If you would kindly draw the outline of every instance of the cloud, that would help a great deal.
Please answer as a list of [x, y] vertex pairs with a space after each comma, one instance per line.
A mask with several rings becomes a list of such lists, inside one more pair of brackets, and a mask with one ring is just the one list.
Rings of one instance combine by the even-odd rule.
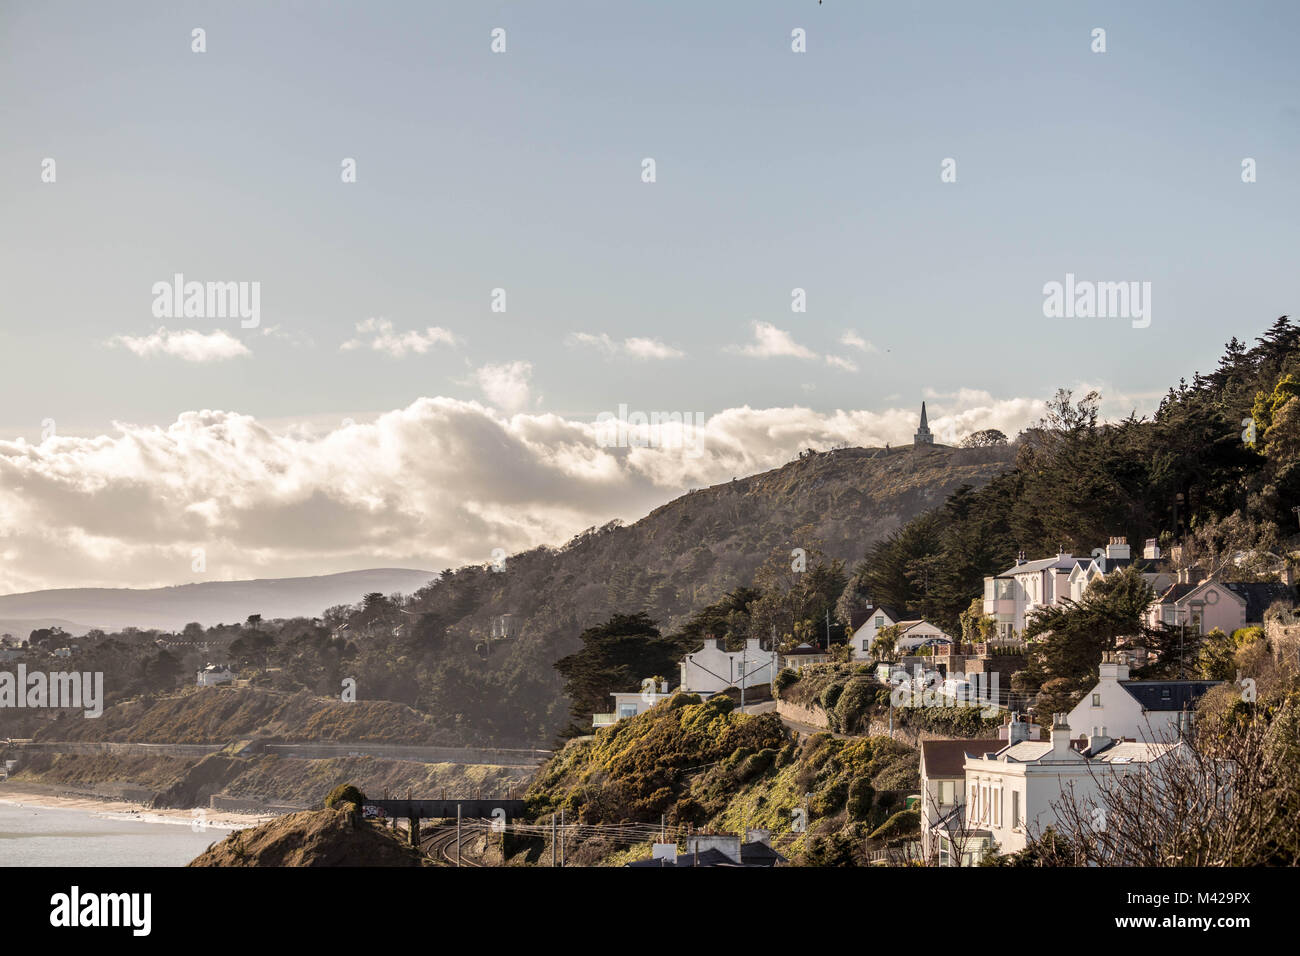
[[851, 372], [856, 372], [859, 370], [857, 365], [851, 360], [844, 357], [829, 354], [825, 356], [827, 364], [839, 369]]
[[843, 333], [840, 339], [841, 344], [858, 349], [866, 353], [877, 353], [879, 350], [875, 345], [859, 336], [854, 330], [848, 330]]
[[756, 321], [753, 324], [755, 342], [741, 347], [730, 347], [744, 356], [756, 358], [793, 357], [807, 359], [816, 358], [816, 353], [794, 341], [790, 333], [780, 329], [769, 323]]
[[400, 358], [412, 352], [422, 355], [439, 344], [456, 345], [458, 340], [452, 332], [440, 327], [428, 327], [422, 331], [416, 330], [397, 332], [390, 320], [372, 317], [356, 323], [356, 331], [362, 334], [341, 344], [340, 351], [349, 351], [363, 348], [386, 353], [395, 358]]
[[[920, 408], [822, 412], [803, 407], [733, 408], [685, 422], [673, 447], [602, 446], [598, 424], [535, 411], [504, 415], [477, 402], [423, 397], [365, 422], [346, 423], [326, 415], [306, 427], [268, 423], [230, 411], [188, 411], [166, 427], [116, 424], [112, 433], [90, 437], [52, 436], [40, 443], [0, 441], [0, 535], [7, 558], [0, 565], [0, 593], [59, 586], [151, 586], [189, 581], [312, 574], [366, 567], [447, 567], [488, 562], [495, 547], [513, 553], [542, 544], [560, 544], [582, 529], [618, 517], [631, 522], [684, 491], [781, 466], [804, 448], [910, 442]], [[951, 444], [973, 430], [998, 427], [1010, 436], [1042, 414], [1042, 398], [996, 399], [982, 391], [963, 390], [932, 403], [930, 423], [940, 441]], [[527, 391], [527, 362], [487, 367], [486, 381], [505, 390], [519, 407]], [[190, 570], [195, 547], [205, 549], [206, 575]]]
[[532, 363], [525, 361], [514, 361], [509, 363], [485, 365], [475, 371], [474, 377], [478, 386], [493, 405], [507, 412], [517, 411], [527, 406], [530, 395], [530, 379], [532, 371]]
[[685, 357], [684, 352], [654, 339], [643, 337], [630, 337], [618, 342], [605, 333], [594, 334], [582, 332], [570, 334], [569, 338], [570, 344], [595, 347], [611, 355], [623, 355], [640, 359], [668, 359]]
[[220, 361], [252, 353], [240, 340], [221, 330], [205, 333], [194, 330], [170, 330], [160, 327], [154, 334], [141, 337], [119, 335], [110, 340], [110, 345], [119, 345], [142, 357], [166, 355], [192, 362]]

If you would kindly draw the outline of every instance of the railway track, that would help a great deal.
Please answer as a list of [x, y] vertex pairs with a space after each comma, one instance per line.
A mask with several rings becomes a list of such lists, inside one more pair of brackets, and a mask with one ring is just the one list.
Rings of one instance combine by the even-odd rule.
[[[421, 839], [422, 848], [426, 854], [435, 859], [439, 859], [456, 866], [457, 858], [457, 828], [453, 825], [444, 825], [433, 829], [429, 837]], [[476, 828], [462, 826], [459, 844], [460, 848], [460, 865], [464, 866], [481, 867], [481, 863], [473, 859], [465, 850], [465, 846], [477, 833]]]

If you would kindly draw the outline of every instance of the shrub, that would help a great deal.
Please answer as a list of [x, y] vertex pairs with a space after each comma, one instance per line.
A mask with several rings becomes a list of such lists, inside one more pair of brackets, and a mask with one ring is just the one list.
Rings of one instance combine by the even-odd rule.
[[358, 809], [365, 803], [366, 798], [359, 788], [351, 784], [341, 784], [329, 792], [324, 802], [325, 808], [336, 809], [345, 809], [340, 805], [348, 803], [355, 804]]
[[844, 689], [845, 685], [839, 682], [835, 682], [827, 686], [822, 692], [820, 698], [820, 702], [824, 710], [829, 713], [835, 706], [841, 695]]
[[871, 811], [875, 793], [867, 777], [858, 777], [853, 779], [848, 788], [847, 812], [853, 819], [865, 819]]
[[784, 690], [798, 682], [801, 677], [792, 670], [787, 668], [780, 671], [777, 676], [774, 683], [774, 690], [779, 697]]

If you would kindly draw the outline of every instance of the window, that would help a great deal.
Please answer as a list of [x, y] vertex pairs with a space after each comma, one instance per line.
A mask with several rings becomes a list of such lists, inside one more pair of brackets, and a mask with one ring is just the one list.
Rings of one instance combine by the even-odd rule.
[[884, 616], [877, 616], [875, 619], [875, 627], [877, 630], [884, 627]]
[[1161, 700], [1171, 700], [1171, 693], [1170, 688], [1166, 687], [1161, 689]]
[[620, 704], [618, 708], [618, 714], [620, 719], [624, 719], [637, 716], [637, 704]]
[[955, 795], [955, 786], [953, 781], [941, 781], [939, 785], [939, 806], [947, 806], [953, 803]]
[[993, 791], [993, 800], [992, 804], [993, 820], [994, 826], [1001, 826], [1002, 822], [1002, 791], [1000, 787]]
[[865, 652], [869, 651], [869, 639], [864, 638], [862, 644], [862, 650]]
[[1011, 797], [1011, 815], [1010, 824], [1013, 828], [1019, 825], [1020, 810], [1019, 809], [1019, 792], [1013, 790]]
[[1101, 707], [1101, 695], [1098, 693], [1094, 693], [1092, 696], [1092, 707]]

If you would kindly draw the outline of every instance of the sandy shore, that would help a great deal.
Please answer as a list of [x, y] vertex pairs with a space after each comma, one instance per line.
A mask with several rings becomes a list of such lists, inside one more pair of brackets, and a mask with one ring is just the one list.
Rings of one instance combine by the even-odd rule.
[[191, 825], [198, 823], [207, 828], [229, 830], [249, 828], [277, 818], [278, 814], [255, 814], [230, 811], [150, 808], [142, 804], [55, 792], [40, 785], [6, 782], [0, 783], [0, 803], [18, 806], [85, 811], [101, 816], [139, 820], [145, 822]]

